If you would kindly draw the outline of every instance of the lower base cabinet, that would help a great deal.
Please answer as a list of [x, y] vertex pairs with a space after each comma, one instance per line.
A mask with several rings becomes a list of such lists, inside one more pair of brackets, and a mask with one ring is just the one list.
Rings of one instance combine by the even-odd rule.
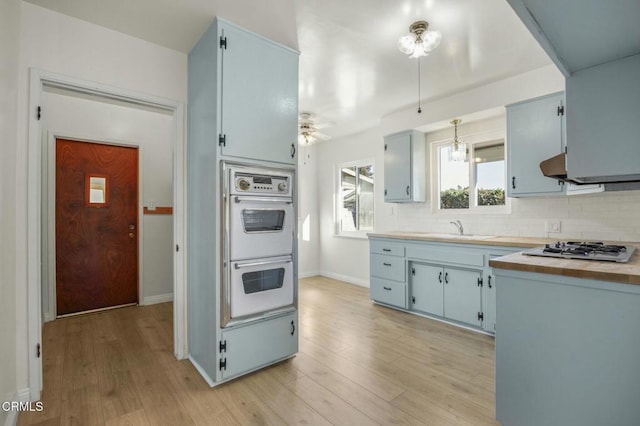
[[278, 359], [285, 359], [298, 351], [298, 339], [297, 312], [293, 312], [287, 315], [223, 331], [220, 346], [220, 369], [223, 379], [231, 378], [238, 375], [261, 367]]
[[483, 317], [482, 308], [482, 273], [478, 271], [455, 268], [413, 263], [411, 267], [411, 309], [420, 311], [476, 326], [481, 326]]

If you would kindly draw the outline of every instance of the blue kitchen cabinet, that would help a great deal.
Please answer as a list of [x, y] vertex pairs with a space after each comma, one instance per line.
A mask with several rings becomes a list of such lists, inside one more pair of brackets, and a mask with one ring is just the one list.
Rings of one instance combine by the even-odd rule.
[[540, 162], [564, 152], [565, 146], [564, 91], [513, 104], [506, 106], [507, 122], [507, 142], [508, 148], [507, 171], [507, 195], [511, 197], [521, 197], [563, 194], [565, 190], [562, 182], [543, 175], [539, 166]]
[[413, 263], [411, 269], [411, 297], [412, 309], [460, 322], [477, 326], [482, 326], [482, 296], [481, 283], [482, 275], [479, 271], [417, 263]]
[[439, 316], [444, 316], [444, 290], [443, 283], [444, 273], [442, 267], [417, 263], [412, 263], [410, 280], [411, 286], [411, 309]]
[[384, 141], [384, 202], [398, 203], [403, 202], [424, 202], [426, 198], [426, 144], [424, 134], [412, 130], [386, 135]]
[[296, 164], [298, 99], [298, 52], [263, 38], [253, 33], [220, 20], [219, 31], [222, 47], [218, 48], [221, 58], [220, 84], [221, 114], [222, 156], [246, 158], [292, 164]]

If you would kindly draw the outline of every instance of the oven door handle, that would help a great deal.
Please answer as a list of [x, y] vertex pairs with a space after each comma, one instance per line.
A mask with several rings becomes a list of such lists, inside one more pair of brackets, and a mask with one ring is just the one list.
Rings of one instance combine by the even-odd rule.
[[241, 196], [235, 196], [234, 199], [235, 203], [239, 203], [244, 201], [255, 202], [266, 202], [278, 204], [292, 204], [292, 199], [288, 197], [273, 197]]
[[261, 266], [273, 264], [282, 264], [291, 263], [292, 259], [290, 258], [288, 259], [280, 260], [262, 261], [258, 262], [240, 263], [235, 263], [234, 266], [235, 269], [239, 269], [249, 267], [257, 266]]

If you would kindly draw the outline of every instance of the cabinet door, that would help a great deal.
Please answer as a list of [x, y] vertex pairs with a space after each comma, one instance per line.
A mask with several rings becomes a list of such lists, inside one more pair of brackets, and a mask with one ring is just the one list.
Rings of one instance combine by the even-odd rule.
[[489, 271], [486, 276], [482, 290], [483, 302], [482, 307], [484, 317], [483, 322], [483, 329], [488, 332], [495, 333], [496, 325], [496, 281], [492, 271]]
[[296, 164], [295, 152], [297, 144], [298, 84], [298, 56], [296, 52], [270, 42], [256, 35], [238, 28], [224, 24], [222, 28], [222, 35], [227, 39], [227, 48], [222, 50], [221, 101], [221, 128], [225, 138], [222, 155], [294, 164]]
[[220, 368], [223, 380], [250, 371], [292, 355], [298, 351], [298, 337], [297, 312], [288, 315], [269, 320], [253, 323], [243, 327], [230, 329], [223, 331], [222, 337], [226, 350], [220, 354], [221, 360], [224, 367]]
[[412, 264], [411, 273], [411, 294], [410, 301], [412, 310], [416, 310], [436, 315], [443, 316], [443, 291], [444, 271], [442, 267], [420, 264]]
[[411, 157], [412, 153], [411, 149], [412, 139], [411, 132], [405, 132], [385, 137], [384, 168], [385, 201], [407, 201], [411, 199], [411, 189], [412, 161]]
[[564, 114], [559, 114], [558, 107], [563, 106], [563, 93], [513, 105], [507, 107], [508, 178], [507, 187], [507, 195], [512, 196], [540, 195], [556, 193], [562, 193], [565, 187], [556, 180], [544, 176], [539, 167], [540, 162], [558, 154], [564, 151], [563, 140]]
[[444, 268], [444, 317], [469, 324], [480, 326], [482, 322], [478, 319], [478, 315], [481, 311], [481, 287], [479, 287], [478, 282], [481, 277], [481, 273], [477, 271], [468, 270], [453, 268]]

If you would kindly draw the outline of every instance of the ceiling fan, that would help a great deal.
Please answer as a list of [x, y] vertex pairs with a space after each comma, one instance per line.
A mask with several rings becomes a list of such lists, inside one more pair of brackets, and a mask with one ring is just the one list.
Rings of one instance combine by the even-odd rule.
[[298, 141], [300, 145], [311, 145], [317, 142], [331, 139], [331, 136], [319, 132], [318, 130], [331, 125], [328, 123], [318, 123], [313, 115], [307, 112], [303, 112], [299, 114], [298, 133]]

